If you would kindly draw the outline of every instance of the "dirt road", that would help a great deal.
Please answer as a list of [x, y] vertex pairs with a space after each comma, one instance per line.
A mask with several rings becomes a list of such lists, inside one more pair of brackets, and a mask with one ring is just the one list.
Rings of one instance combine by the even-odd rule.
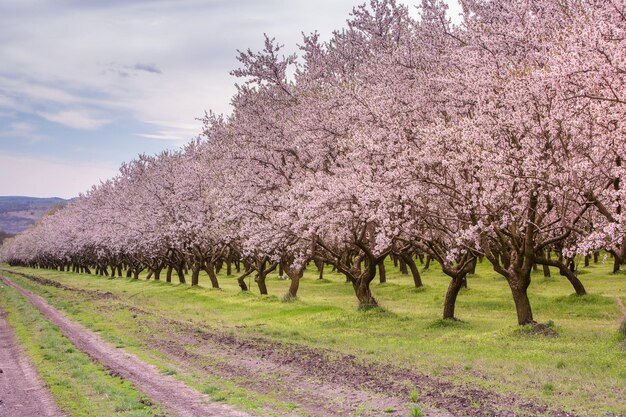
[[0, 305], [0, 416], [7, 417], [60, 417], [64, 415], [57, 407], [51, 395], [39, 377], [33, 365], [19, 344], [13, 329], [7, 322], [6, 314]]
[[[58, 327], [63, 335], [69, 339], [78, 349], [86, 353], [93, 359], [101, 363], [113, 373], [132, 382], [135, 387], [174, 415], [185, 417], [252, 417], [248, 414], [234, 409], [226, 405], [211, 403], [209, 397], [189, 387], [180, 381], [170, 376], [161, 374], [155, 366], [146, 363], [121, 349], [117, 349], [103, 340], [100, 336], [79, 324], [72, 321], [40, 297], [16, 285], [9, 279], [2, 276], [0, 280], [19, 291], [25, 297], [48, 319]], [[31, 414], [19, 413], [14, 416], [25, 417]], [[41, 414], [46, 416], [55, 414]]]

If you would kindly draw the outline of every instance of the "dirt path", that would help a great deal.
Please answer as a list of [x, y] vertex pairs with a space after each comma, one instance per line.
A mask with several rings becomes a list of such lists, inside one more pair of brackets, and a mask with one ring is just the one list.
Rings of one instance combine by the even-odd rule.
[[0, 305], [0, 416], [7, 417], [60, 417], [64, 415], [58, 408], [49, 392], [39, 377], [34, 367], [20, 345], [13, 329], [7, 322], [6, 315]]
[[[42, 314], [59, 328], [62, 334], [68, 338], [78, 349], [86, 353], [95, 360], [101, 363], [113, 373], [132, 382], [139, 390], [169, 411], [176, 415], [184, 417], [250, 417], [249, 414], [235, 410], [223, 404], [210, 403], [208, 396], [204, 395], [172, 377], [161, 374], [155, 366], [146, 363], [121, 349], [117, 349], [106, 342], [97, 334], [70, 320], [62, 313], [51, 306], [40, 297], [18, 286], [7, 278], [2, 276], [0, 280], [17, 290], [31, 302]], [[28, 414], [21, 413], [14, 416], [27, 416]]]

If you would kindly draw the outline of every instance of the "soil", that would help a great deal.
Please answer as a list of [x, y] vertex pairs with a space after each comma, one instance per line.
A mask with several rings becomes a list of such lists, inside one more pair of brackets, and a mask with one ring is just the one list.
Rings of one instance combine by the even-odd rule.
[[[235, 410], [227, 405], [211, 403], [209, 397], [190, 387], [170, 376], [162, 374], [155, 366], [146, 363], [121, 349], [116, 348], [103, 340], [99, 335], [70, 320], [62, 313], [51, 306], [42, 298], [18, 286], [6, 277], [0, 277], [3, 282], [19, 291], [26, 298], [49, 320], [58, 327], [62, 334], [66, 337], [80, 350], [86, 353], [94, 360], [103, 364], [112, 374], [131, 381], [137, 389], [173, 414], [183, 417], [251, 417], [246, 413]], [[29, 414], [16, 414], [21, 417]]]
[[0, 415], [4, 417], [60, 417], [64, 415], [57, 407], [52, 396], [38, 375], [33, 365], [19, 344], [14, 331], [7, 321], [6, 314], [0, 307]]
[[[455, 384], [421, 373], [417, 370], [362, 360], [353, 355], [292, 343], [284, 343], [264, 337], [243, 337], [236, 333], [237, 329], [217, 329], [197, 323], [176, 321], [137, 307], [119, 298], [113, 303], [104, 303], [97, 309], [107, 315], [109, 310], [121, 309], [131, 312], [140, 324], [137, 337], [165, 357], [178, 372], [189, 374], [200, 373], [221, 377], [231, 381], [237, 381], [238, 386], [260, 393], [269, 393], [285, 402], [297, 404], [298, 410], [312, 416], [355, 416], [408, 415], [416, 404], [410, 402], [411, 391], [417, 389], [419, 405], [427, 405], [423, 416], [434, 417], [466, 416], [471, 417], [507, 417], [530, 416], [575, 417], [574, 413], [550, 409], [546, 405], [515, 397], [498, 394], [475, 386]], [[103, 298], [106, 293], [90, 290], [88, 296], [98, 299]], [[297, 412], [279, 412], [268, 405], [266, 410], [283, 415], [297, 415]], [[67, 290], [86, 291], [63, 286]]]

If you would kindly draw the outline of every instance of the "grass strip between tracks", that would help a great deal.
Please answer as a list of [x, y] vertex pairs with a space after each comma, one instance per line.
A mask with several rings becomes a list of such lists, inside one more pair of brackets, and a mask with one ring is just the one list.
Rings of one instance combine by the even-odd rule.
[[58, 328], [51, 323], [16, 290], [0, 282], [0, 302], [7, 313], [10, 325], [14, 327], [19, 340], [61, 409], [71, 417], [99, 417], [103, 416], [148, 417], [165, 415], [158, 406], [153, 405], [134, 388], [132, 384], [118, 377], [113, 376], [102, 366], [91, 361], [87, 355], [80, 352], [59, 332]]

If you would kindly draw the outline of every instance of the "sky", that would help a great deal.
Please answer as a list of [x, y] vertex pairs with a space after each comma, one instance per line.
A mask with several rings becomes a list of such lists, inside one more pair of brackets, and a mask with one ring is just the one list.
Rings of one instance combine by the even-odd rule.
[[[153, 154], [165, 149], [178, 148], [199, 134], [204, 111], [228, 114], [236, 80], [229, 72], [238, 67], [236, 50], [261, 50], [265, 33], [284, 44], [286, 53], [295, 52], [302, 33], [319, 32], [324, 40], [329, 38], [333, 30], [343, 28], [351, 10], [364, 0], [39, 0], [0, 0], [0, 195], [72, 198], [102, 180], [115, 176], [121, 163], [132, 159], [140, 153]], [[459, 14], [457, 2], [451, 2], [451, 15]], [[413, 9], [417, 1], [401, 1]]]

